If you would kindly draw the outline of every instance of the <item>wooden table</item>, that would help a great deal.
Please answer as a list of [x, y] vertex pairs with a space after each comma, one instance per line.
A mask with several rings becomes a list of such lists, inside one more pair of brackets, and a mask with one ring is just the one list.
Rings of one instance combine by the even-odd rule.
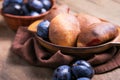
[[[0, 80], [51, 80], [53, 72], [53, 70], [46, 68], [36, 67], [29, 64], [22, 59], [12, 53], [10, 50], [11, 42], [12, 44], [15, 34], [11, 29], [9, 29], [4, 20], [2, 16], [0, 16]], [[57, 0], [57, 3], [60, 4], [66, 4], [70, 7], [72, 11], [76, 13], [83, 12], [88, 13], [95, 16], [106, 19], [107, 20], [120, 25], [120, 0]], [[104, 74], [96, 75], [94, 76], [92, 80], [120, 80], [120, 69], [118, 68], [113, 71]], [[0, 8], [1, 6], [2, 0], [0, 3]]]

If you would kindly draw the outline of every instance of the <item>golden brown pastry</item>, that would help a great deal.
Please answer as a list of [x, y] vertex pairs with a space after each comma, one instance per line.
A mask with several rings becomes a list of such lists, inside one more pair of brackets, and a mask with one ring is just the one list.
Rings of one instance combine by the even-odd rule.
[[89, 46], [93, 46], [101, 44], [105, 42], [109, 41], [117, 36], [118, 32], [118, 30], [116, 26], [110, 23], [104, 22], [100, 22], [102, 23], [95, 23], [89, 26], [85, 29], [83, 30], [85, 31], [81, 31], [81, 33], [79, 35], [77, 42], [77, 47]]
[[46, 19], [50, 21], [56, 16], [61, 13], [69, 13], [69, 7], [67, 5], [63, 5], [57, 6], [57, 5], [53, 7], [50, 12], [46, 17]]
[[37, 32], [37, 27], [39, 23], [43, 21], [42, 19], [40, 20], [35, 21], [28, 26], [28, 30], [32, 32]]
[[82, 28], [80, 29], [85, 29], [85, 27], [87, 27], [92, 24], [95, 23], [100, 23], [102, 21], [96, 17], [83, 13], [80, 13], [76, 15], [79, 21], [80, 25]]
[[63, 46], [75, 46], [78, 35], [80, 31], [79, 27], [79, 23], [76, 17], [72, 15], [65, 13], [67, 14], [63, 13], [61, 14], [60, 14], [53, 19], [52, 20], [50, 24], [49, 31], [49, 38], [52, 43]]

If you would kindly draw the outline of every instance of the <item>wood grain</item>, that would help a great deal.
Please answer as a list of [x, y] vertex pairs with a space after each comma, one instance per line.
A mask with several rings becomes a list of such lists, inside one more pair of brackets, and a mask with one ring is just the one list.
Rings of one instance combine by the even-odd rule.
[[[53, 70], [48, 68], [46, 68], [36, 67], [29, 64], [21, 58], [14, 54], [10, 51], [10, 48], [15, 36], [15, 33], [13, 31], [9, 29], [2, 16], [0, 16], [0, 80], [51, 80], [53, 72]], [[120, 25], [120, 0], [57, 0], [57, 3], [60, 4], [67, 4], [73, 12], [77, 13], [84, 12], [84, 13], [88, 13], [97, 17], [103, 18], [107, 20]], [[110, 72], [104, 74], [96, 75], [95, 75], [92, 80], [120, 80], [120, 69], [118, 68]], [[0, 7], [2, 6], [2, 2], [0, 2]]]
[[76, 0], [78, 1], [72, 0], [68, 0], [70, 1], [64, 0], [58, 0], [60, 1], [56, 1], [60, 4], [65, 4], [70, 5], [68, 6], [72, 9], [71, 10], [77, 13], [84, 12], [84, 13], [88, 13], [95, 16], [106, 19], [117, 24], [120, 24], [119, 20], [120, 22], [119, 15], [120, 17], [119, 11], [120, 13], [120, 7], [119, 9], [120, 5], [119, 1], [120, 2], [119, 0], [112, 1], [114, 0], [103, 0], [105, 1], [101, 0]]

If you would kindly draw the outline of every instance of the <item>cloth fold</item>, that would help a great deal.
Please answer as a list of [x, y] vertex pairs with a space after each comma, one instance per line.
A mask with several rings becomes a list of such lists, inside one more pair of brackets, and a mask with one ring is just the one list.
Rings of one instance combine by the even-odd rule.
[[[20, 27], [17, 32], [15, 38], [11, 47], [12, 52], [20, 56], [27, 61], [33, 65], [38, 66], [44, 67], [55, 68], [61, 65], [68, 64], [66, 65], [71, 65], [75, 60], [82, 59], [78, 57], [77, 58], [74, 56], [68, 55], [61, 53], [61, 51], [60, 50], [53, 54], [52, 54], [46, 50], [46, 49], [39, 45], [38, 45], [37, 41], [34, 36], [34, 34], [28, 31], [26, 27]], [[120, 52], [119, 47], [114, 46], [109, 49], [103, 52], [98, 54], [94, 54], [91, 58], [86, 60], [87, 61], [92, 65], [94, 69], [96, 74], [104, 73], [115, 69], [116, 67], [117, 69], [120, 65]]]

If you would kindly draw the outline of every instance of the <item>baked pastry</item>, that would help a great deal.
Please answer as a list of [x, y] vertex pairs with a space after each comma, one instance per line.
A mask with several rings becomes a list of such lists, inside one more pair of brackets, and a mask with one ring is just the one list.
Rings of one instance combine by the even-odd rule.
[[113, 39], [117, 36], [118, 32], [118, 30], [116, 26], [110, 23], [106, 22], [103, 22], [99, 23], [94, 23], [86, 28], [86, 30], [85, 28], [83, 32], [82, 30], [79, 34], [77, 42], [77, 47], [93, 46], [98, 45], [104, 43]]
[[32, 32], [37, 32], [37, 28], [39, 23], [43, 21], [42, 19], [40, 20], [34, 21], [33, 23], [29, 25], [28, 30]]
[[69, 13], [69, 7], [67, 5], [63, 5], [57, 6], [57, 5], [53, 7], [50, 12], [45, 18], [46, 19], [50, 21], [56, 16], [61, 13]]
[[98, 18], [84, 13], [80, 13], [76, 15], [79, 21], [80, 25], [82, 28], [80, 29], [85, 29], [85, 27], [87, 27], [92, 24], [95, 23], [100, 23], [102, 21]]
[[54, 18], [53, 18], [50, 24], [49, 29], [49, 38], [52, 43], [63, 46], [71, 46], [71, 47], [76, 45], [76, 41], [79, 33], [80, 31], [79, 27], [79, 23], [76, 17], [73, 15], [65, 13], [63, 13], [58, 15]]

